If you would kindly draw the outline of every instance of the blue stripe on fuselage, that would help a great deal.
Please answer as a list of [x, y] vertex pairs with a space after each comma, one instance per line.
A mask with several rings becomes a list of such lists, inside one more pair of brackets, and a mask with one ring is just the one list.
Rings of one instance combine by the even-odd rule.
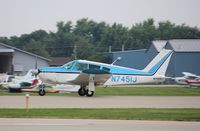
[[40, 70], [38, 71], [43, 72], [56, 73], [73, 73], [71, 72], [75, 73], [79, 73], [82, 71], [72, 70], [68, 70], [64, 67], [42, 67], [38, 69]]
[[[118, 66], [109, 65], [105, 65], [97, 64], [102, 67], [106, 67], [110, 69], [110, 74], [127, 75], [149, 75], [147, 76], [155, 74], [157, 71], [167, 59], [170, 56], [171, 52], [170, 52], [164, 56], [156, 65], [147, 72], [146, 72], [139, 70], [126, 68]], [[59, 73], [81, 73], [81, 71], [75, 70], [69, 70], [64, 67], [41, 67], [43, 68], [39, 68], [40, 72], [50, 72], [54, 73], [52, 72]]]

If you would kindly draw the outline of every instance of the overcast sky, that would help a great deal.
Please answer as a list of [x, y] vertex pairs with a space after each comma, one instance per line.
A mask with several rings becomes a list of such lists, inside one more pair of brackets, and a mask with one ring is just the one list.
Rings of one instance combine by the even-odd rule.
[[83, 18], [88, 18], [93, 20], [97, 22], [104, 21], [110, 24], [114, 23], [114, 22], [122, 24], [130, 28], [133, 24], [141, 22], [149, 18], [153, 18], [156, 22], [169, 20], [174, 23], [179, 24], [185, 23], [187, 25], [200, 27], [200, 0], [0, 0], [0, 36], [7, 36], [7, 37], [15, 35], [20, 36], [21, 34], [30, 33], [33, 31], [41, 29], [48, 31], [56, 31], [56, 23], [59, 21], [72, 21], [74, 25], [77, 20]]

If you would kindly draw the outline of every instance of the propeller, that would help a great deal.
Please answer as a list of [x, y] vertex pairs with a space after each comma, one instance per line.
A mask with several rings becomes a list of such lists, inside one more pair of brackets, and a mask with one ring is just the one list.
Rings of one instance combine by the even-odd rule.
[[37, 76], [39, 73], [40, 72], [39, 69], [34, 69], [36, 70], [32, 70], [31, 73], [35, 75], [37, 78]]

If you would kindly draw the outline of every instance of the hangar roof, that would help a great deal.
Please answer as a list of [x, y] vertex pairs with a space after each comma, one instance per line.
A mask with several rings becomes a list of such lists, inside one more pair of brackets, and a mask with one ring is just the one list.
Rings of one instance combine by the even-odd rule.
[[8, 52], [11, 53], [15, 51], [12, 49], [0, 49], [0, 53], [6, 53]]
[[0, 45], [5, 47], [8, 48], [9, 48], [9, 49], [4, 49], [2, 51], [4, 50], [5, 52], [6, 50], [9, 51], [10, 48], [10, 51], [11, 51], [12, 48], [14, 52], [15, 49], [16, 50], [20, 52], [22, 52], [29, 55], [36, 57], [37, 57], [46, 61], [51, 61], [51, 60], [41, 56], [28, 52], [17, 48], [12, 46], [1, 43], [0, 44]]
[[[166, 43], [169, 44], [172, 49], [176, 52], [200, 52], [200, 39], [173, 39], [175, 40], [170, 40]], [[167, 48], [167, 45], [166, 46]]]
[[52, 57], [51, 59], [53, 60], [48, 64], [51, 66], [60, 66], [65, 64], [70, 61], [70, 58], [68, 57]]
[[159, 53], [163, 48], [171, 49], [175, 51], [176, 52], [200, 52], [200, 39], [173, 39], [171, 40], [158, 40], [152, 41], [152, 44], [150, 48], [152, 48], [152, 47], [156, 49]]
[[167, 41], [165, 40], [154, 40], [156, 41], [152, 41], [152, 45], [150, 46], [154, 46], [155, 49], [159, 52], [164, 48], [167, 43]]

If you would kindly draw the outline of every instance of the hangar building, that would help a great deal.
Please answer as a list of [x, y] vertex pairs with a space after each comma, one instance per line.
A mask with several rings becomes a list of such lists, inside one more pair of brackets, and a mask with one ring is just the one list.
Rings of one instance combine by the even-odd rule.
[[166, 73], [166, 75], [172, 77], [176, 77], [183, 76], [182, 72], [189, 72], [193, 73], [197, 75], [200, 75], [200, 39], [176, 39], [172, 40], [168, 40], [166, 41], [160, 40], [156, 41], [152, 41], [151, 46], [147, 49], [135, 50], [123, 51], [113, 52], [108, 56], [110, 56], [112, 61], [116, 60], [119, 57], [123, 58], [115, 63], [117, 65], [134, 68], [137, 69], [143, 69], [163, 48], [168, 49], [170, 49], [174, 51]]
[[33, 69], [36, 67], [49, 66], [50, 59], [45, 58], [29, 52], [13, 47], [2, 43], [0, 43], [0, 73], [6, 73], [16, 75], [22, 75], [27, 74], [25, 73], [31, 69]]

